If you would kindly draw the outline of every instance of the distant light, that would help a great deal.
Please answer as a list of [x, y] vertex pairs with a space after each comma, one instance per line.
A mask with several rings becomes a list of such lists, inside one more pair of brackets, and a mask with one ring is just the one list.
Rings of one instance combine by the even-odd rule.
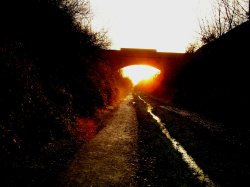
[[160, 74], [161, 71], [158, 69], [151, 66], [145, 65], [130, 65], [132, 66], [127, 66], [121, 69], [122, 76], [125, 77], [129, 78], [132, 82], [134, 86], [141, 82], [142, 81], [146, 81], [151, 79], [155, 77]]

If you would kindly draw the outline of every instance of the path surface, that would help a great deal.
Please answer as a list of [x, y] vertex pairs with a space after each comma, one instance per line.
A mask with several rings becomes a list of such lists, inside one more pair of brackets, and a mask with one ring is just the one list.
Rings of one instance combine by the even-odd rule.
[[64, 172], [60, 178], [60, 186], [75, 187], [81, 186], [82, 187], [86, 186], [90, 187], [101, 186], [136, 186], [135, 178], [138, 167], [137, 148], [137, 122], [135, 110], [132, 105], [131, 102], [133, 98], [130, 94], [120, 105], [112, 117], [108, 120], [106, 125], [96, 136], [96, 137], [82, 147], [76, 155], [67, 171]]

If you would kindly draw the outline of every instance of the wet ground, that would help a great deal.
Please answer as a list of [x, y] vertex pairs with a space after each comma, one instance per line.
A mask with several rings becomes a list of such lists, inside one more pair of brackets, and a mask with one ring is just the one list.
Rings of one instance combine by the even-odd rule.
[[250, 133], [249, 128], [237, 128], [237, 122], [233, 128], [230, 124], [219, 122], [215, 122], [191, 112], [168, 106], [163, 102], [157, 98], [153, 98], [153, 97], [145, 95], [141, 97], [152, 107], [151, 112], [160, 119], [160, 124], [164, 126], [163, 130], [166, 129], [172, 139], [176, 140], [186, 151], [209, 178], [218, 186], [245, 186], [245, 184], [249, 183], [250, 171], [250, 164], [249, 160], [250, 154]]
[[0, 186], [35, 186], [84, 187], [127, 186], [140, 187], [149, 186], [160, 187], [171, 186], [175, 187], [184, 186], [188, 187], [221, 186], [244, 186], [249, 183], [250, 171], [250, 164], [249, 160], [250, 156], [250, 133], [249, 129], [234, 129], [226, 124], [214, 122], [197, 114], [170, 106], [169, 106], [161, 100], [148, 95], [139, 95], [135, 94], [129, 96], [116, 107], [106, 111], [104, 115], [100, 115], [100, 120], [92, 120], [88, 118], [79, 118], [77, 121], [78, 128], [77, 135], [85, 140], [84, 144], [78, 145], [72, 148], [72, 143], [68, 141], [61, 141], [56, 144], [64, 147], [61, 151], [43, 158], [39, 157], [26, 166], [14, 167], [10, 169], [6, 168], [1, 168], [3, 172]]
[[182, 158], [183, 160], [187, 165], [193, 173], [201, 182], [202, 183], [207, 186], [216, 186], [212, 180], [211, 180], [207, 174], [205, 174], [203, 170], [198, 165], [194, 160], [191, 155], [189, 155], [183, 146], [175, 139], [171, 136], [167, 128], [166, 129], [166, 124], [162, 122], [162, 121], [158, 116], [153, 113], [153, 107], [147, 102], [139, 96], [138, 97], [139, 99], [144, 102], [147, 106], [147, 112], [151, 115], [153, 119], [155, 119], [162, 133], [171, 143], [174, 149], [182, 155]]
[[236, 135], [231, 136], [226, 129], [225, 124], [219, 124], [203, 118], [197, 114], [192, 113], [162, 104], [149, 97], [134, 95], [129, 95], [117, 108], [105, 122], [104, 127], [95, 137], [81, 147], [70, 163], [67, 169], [63, 171], [59, 176], [57, 186], [72, 187], [78, 187], [91, 186], [95, 187], [110, 186], [153, 186], [157, 187], [172, 186], [241, 186], [250, 177], [248, 157], [249, 159], [249, 144], [247, 140], [242, 145], [243, 139], [230, 138]]
[[83, 145], [73, 159], [68, 168], [59, 175], [57, 186], [72, 187], [78, 187], [91, 186], [95, 187], [108, 186], [184, 186], [206, 186], [205, 182], [198, 179], [198, 178], [185, 162], [181, 153], [174, 148], [170, 140], [167, 139], [161, 131], [153, 117], [147, 111], [147, 106], [131, 95], [129, 95], [119, 106], [108, 120], [105, 121], [104, 128], [91, 140], [87, 143]]

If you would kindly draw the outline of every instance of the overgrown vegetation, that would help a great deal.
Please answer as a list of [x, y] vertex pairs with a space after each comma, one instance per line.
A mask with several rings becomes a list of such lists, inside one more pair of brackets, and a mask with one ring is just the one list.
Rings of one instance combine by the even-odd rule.
[[186, 53], [193, 53], [197, 50], [202, 46], [210, 43], [216, 40], [236, 27], [242, 24], [247, 21], [249, 21], [249, 16], [250, 16], [249, 12], [250, 2], [249, 0], [212, 0], [211, 3], [212, 8], [210, 11], [210, 15], [205, 17], [199, 18], [199, 23], [198, 36], [199, 40], [189, 43], [186, 49]]
[[194, 111], [202, 113], [207, 116], [225, 123], [229, 126], [233, 126], [239, 128], [250, 128], [247, 124], [248, 107], [250, 103], [249, 92], [246, 85], [248, 84], [249, 74], [247, 70], [248, 48], [244, 46], [249, 45], [250, 38], [249, 37], [249, 22], [245, 22], [245, 23], [235, 28], [215, 41], [208, 44], [199, 49], [196, 53], [194, 53], [187, 66], [182, 70], [175, 83], [176, 92], [174, 100], [177, 105]]
[[201, 41], [203, 44], [207, 44], [213, 41], [234, 28], [248, 20], [249, 20], [249, 0], [215, 0], [212, 5], [213, 7], [212, 6], [211, 16], [200, 19], [200, 29], [199, 33]]
[[212, 17], [200, 19], [200, 41], [204, 45], [199, 48], [199, 43], [192, 43], [187, 49], [187, 54], [191, 57], [186, 62], [186, 64], [173, 83], [176, 92], [174, 96], [174, 103], [180, 107], [195, 111], [219, 121], [227, 123], [228, 126], [239, 128], [249, 128], [246, 122], [249, 103], [249, 92], [246, 85], [249, 78], [247, 70], [248, 48], [250, 40], [249, 35], [249, 0], [238, 1], [232, 0], [228, 1], [222, 0], [215, 0], [211, 16]]
[[[65, 146], [74, 150], [74, 146], [77, 139], [74, 135], [77, 130], [76, 119], [80, 117], [87, 118], [94, 117], [97, 109], [104, 108], [117, 102], [121, 94], [120, 89], [126, 90], [129, 83], [105, 64], [105, 59], [102, 59], [102, 50], [107, 49], [110, 43], [105, 33], [93, 32], [89, 26], [90, 14], [88, 1], [46, 0], [28, 0], [24, 1], [14, 0], [2, 0], [0, 4], [0, 83], [1, 87], [0, 98], [0, 168], [6, 173], [7, 167], [11, 172], [21, 168], [35, 168], [40, 169], [48, 167], [45, 162], [49, 161], [41, 158], [50, 156], [58, 158]], [[11, 178], [16, 175], [7, 175]], [[37, 160], [32, 163], [32, 159]], [[35, 162], [40, 163], [35, 166]]]

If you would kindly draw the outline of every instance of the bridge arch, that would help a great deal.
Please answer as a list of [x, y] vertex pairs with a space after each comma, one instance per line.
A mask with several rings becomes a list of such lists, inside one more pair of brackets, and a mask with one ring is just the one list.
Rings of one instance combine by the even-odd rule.
[[184, 53], [178, 53], [162, 52], [158, 52], [154, 49], [142, 49], [126, 48], [122, 48], [119, 50], [105, 50], [103, 53], [104, 57], [107, 61], [108, 65], [115, 70], [118, 70], [124, 67], [131, 65], [149, 65], [161, 70], [163, 72], [170, 69], [174, 69], [180, 65], [183, 61]]

